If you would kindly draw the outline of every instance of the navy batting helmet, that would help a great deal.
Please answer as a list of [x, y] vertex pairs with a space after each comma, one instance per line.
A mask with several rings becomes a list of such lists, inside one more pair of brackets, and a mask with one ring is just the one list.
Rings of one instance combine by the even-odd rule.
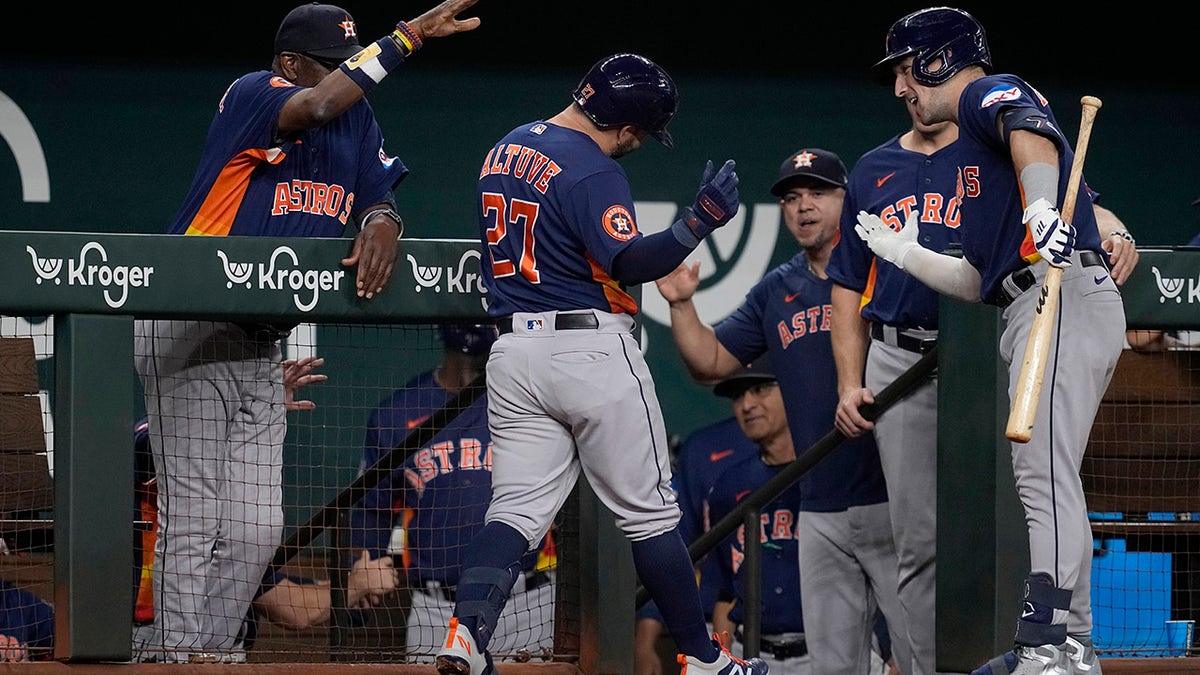
[[495, 326], [488, 324], [441, 324], [440, 329], [442, 340], [446, 350], [458, 352], [471, 356], [480, 356], [488, 354], [492, 345], [497, 340], [497, 332]]
[[[933, 7], [917, 11], [896, 21], [888, 31], [885, 44], [885, 57], [873, 66], [874, 73], [884, 84], [893, 82], [893, 64], [909, 55], [913, 55], [912, 72], [915, 81], [927, 86], [940, 85], [968, 65], [981, 65], [990, 71], [991, 59], [984, 28], [978, 21], [965, 11], [949, 7]], [[937, 62], [937, 70], [929, 70]]]
[[617, 54], [605, 58], [595, 64], [579, 83], [573, 93], [573, 99], [599, 128], [606, 129], [628, 125], [638, 127], [669, 148], [673, 147], [673, 140], [666, 128], [676, 112], [678, 104], [678, 94], [675, 84], [666, 71], [647, 58], [634, 54]]

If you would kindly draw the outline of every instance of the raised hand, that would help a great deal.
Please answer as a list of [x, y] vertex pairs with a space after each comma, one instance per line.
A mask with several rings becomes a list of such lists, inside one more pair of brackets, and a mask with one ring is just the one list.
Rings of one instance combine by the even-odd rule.
[[691, 299], [699, 285], [699, 264], [698, 260], [690, 266], [685, 262], [680, 264], [675, 270], [656, 281], [659, 292], [668, 303], [675, 303]]
[[877, 257], [884, 259], [904, 270], [903, 260], [912, 247], [918, 247], [918, 218], [915, 210], [909, 212], [904, 226], [899, 232], [895, 232], [878, 217], [861, 210], [857, 217], [858, 223], [855, 227], [856, 232]]
[[1065, 269], [1071, 265], [1070, 256], [1074, 249], [1075, 241], [1075, 228], [1061, 220], [1059, 213], [1045, 198], [1040, 198], [1027, 207], [1023, 214], [1023, 221], [1029, 229], [1035, 246], [1042, 258], [1052, 265]]
[[686, 208], [680, 220], [681, 227], [672, 227], [681, 242], [694, 247], [705, 237], [717, 228], [726, 224], [737, 212], [739, 207], [738, 182], [734, 160], [730, 159], [718, 170], [714, 171], [714, 166], [711, 160], [707, 162], [694, 204]]
[[287, 359], [282, 362], [283, 369], [284, 401], [285, 409], [289, 411], [312, 410], [317, 406], [310, 400], [295, 400], [295, 392], [306, 385], [326, 380], [327, 375], [311, 372], [325, 363], [324, 359], [319, 357], [311, 356], [299, 360], [293, 359]]
[[447, 0], [406, 23], [422, 40], [434, 37], [442, 37], [461, 32], [473, 30], [479, 27], [481, 20], [477, 17], [462, 19], [456, 18], [459, 13], [476, 4], [477, 0]]

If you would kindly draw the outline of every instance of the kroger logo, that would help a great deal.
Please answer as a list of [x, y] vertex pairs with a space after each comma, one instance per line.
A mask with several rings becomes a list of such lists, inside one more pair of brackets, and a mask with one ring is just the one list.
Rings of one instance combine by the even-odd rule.
[[[1164, 277], [1157, 266], [1152, 266], [1151, 270], [1154, 276], [1160, 295], [1160, 304], [1172, 300], [1176, 303], [1183, 303], [1185, 296], [1188, 303], [1200, 302], [1200, 278], [1193, 279], [1184, 277]], [[1186, 285], [1186, 294], [1184, 292]]]
[[[66, 283], [70, 286], [102, 288], [105, 302], [111, 308], [120, 308], [126, 302], [130, 288], [148, 287], [155, 267], [147, 266], [109, 265], [106, 249], [99, 242], [89, 242], [81, 248], [77, 258], [66, 260]], [[36, 284], [51, 283], [61, 286], [64, 260], [60, 258], [45, 258], [40, 256], [32, 246], [27, 245], [26, 250], [30, 255], [33, 268], [37, 275]], [[119, 290], [119, 295], [114, 297], [113, 290]]]
[[412, 254], [405, 255], [412, 269], [413, 277], [416, 283], [415, 290], [419, 293], [427, 289], [437, 293], [486, 293], [479, 270], [480, 251], [476, 250], [469, 250], [464, 252], [455, 265], [443, 267], [421, 265]]
[[329, 270], [303, 269], [294, 250], [287, 246], [279, 246], [272, 253], [267, 263], [239, 262], [231, 261], [225, 252], [218, 249], [216, 255], [222, 262], [223, 270], [228, 280], [226, 286], [231, 289], [236, 285], [251, 289], [256, 287], [260, 290], [291, 292], [295, 306], [302, 311], [311, 311], [318, 303], [321, 291], [339, 291], [346, 274], [344, 270]]

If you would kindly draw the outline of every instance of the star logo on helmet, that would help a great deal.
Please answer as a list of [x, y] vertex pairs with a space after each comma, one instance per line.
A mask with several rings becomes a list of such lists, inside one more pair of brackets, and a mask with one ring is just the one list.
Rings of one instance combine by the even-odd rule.
[[804, 167], [811, 167], [813, 160], [818, 156], [806, 150], [796, 155], [793, 159], [794, 168], [798, 169]]
[[580, 90], [579, 94], [585, 101], [595, 94], [595, 90], [590, 83], [584, 85]]
[[356, 26], [355, 22], [348, 16], [345, 16], [343, 21], [338, 24], [345, 31], [344, 36], [346, 39], [355, 38], [357, 37]]

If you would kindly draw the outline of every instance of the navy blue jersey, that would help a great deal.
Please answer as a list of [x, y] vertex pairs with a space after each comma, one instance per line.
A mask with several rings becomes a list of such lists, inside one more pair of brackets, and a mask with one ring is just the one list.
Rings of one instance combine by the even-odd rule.
[[758, 455], [758, 446], [744, 435], [735, 417], [730, 417], [696, 430], [685, 439], [680, 446], [673, 476], [682, 513], [679, 529], [685, 541], [689, 543], [705, 531], [704, 503], [708, 491], [728, 466], [745, 457]]
[[636, 225], [633, 200], [625, 171], [584, 133], [542, 122], [519, 125], [489, 150], [481, 168], [478, 188], [482, 278], [490, 296], [489, 315], [501, 316], [517, 312], [594, 309], [606, 312], [636, 314], [637, 303], [610, 274], [614, 258], [640, 235]]
[[54, 646], [55, 629], [54, 610], [49, 603], [32, 593], [0, 578], [0, 634], [15, 638], [29, 648], [49, 648]]
[[904, 149], [898, 136], [862, 155], [850, 173], [840, 224], [840, 236], [826, 268], [826, 274], [839, 285], [863, 293], [861, 314], [864, 319], [905, 328], [937, 329], [939, 295], [922, 282], [883, 259], [878, 259], [855, 231], [858, 213], [862, 211], [877, 215], [894, 230], [900, 230], [910, 213], [916, 209], [919, 217], [919, 242], [923, 247], [939, 253], [960, 240], [958, 229], [961, 222], [960, 200], [953, 192], [958, 170], [956, 147], [954, 143], [928, 156]]
[[[482, 526], [491, 498], [491, 438], [487, 423], [487, 397], [485, 393], [367, 494], [351, 515], [351, 539], [354, 551], [368, 550], [374, 559], [386, 554], [394, 527], [404, 527], [403, 565], [410, 577], [420, 581], [434, 580], [455, 586], [460, 570], [460, 554]], [[410, 432], [451, 399], [451, 394], [436, 384], [432, 371], [422, 374], [384, 401], [370, 415], [363, 465], [368, 468], [391, 449], [401, 444]], [[524, 560], [524, 569], [533, 570], [538, 562], [538, 551], [533, 551]]]
[[[962, 200], [962, 240], [964, 257], [981, 273], [981, 296], [985, 302], [995, 304], [1001, 281], [1012, 272], [1040, 259], [1027, 228], [1022, 222], [1023, 202], [1019, 180], [1013, 169], [1011, 155], [997, 124], [1000, 114], [1010, 107], [1033, 107], [1043, 112], [1051, 123], [1037, 131], [1057, 144], [1059, 151], [1058, 208], [1063, 209], [1074, 154], [1046, 99], [1032, 87], [1013, 74], [984, 76], [967, 85], [959, 100], [959, 171], [957, 193]], [[1076, 250], [1091, 250], [1108, 257], [1101, 247], [1091, 196], [1081, 180], [1071, 222], [1076, 230]]]
[[[717, 338], [725, 348], [743, 363], [749, 363], [767, 351], [780, 384], [790, 430], [798, 456], [832, 430], [832, 421], [838, 400], [836, 370], [830, 337], [832, 280], [818, 278], [810, 269], [802, 251], [787, 262], [769, 271], [748, 293], [745, 301], [734, 313], [714, 326]], [[872, 433], [844, 441], [800, 478], [803, 511], [830, 512], [887, 501], [887, 493], [878, 453]]]
[[[690, 543], [707, 529], [705, 507], [707, 494], [719, 477], [728, 467], [747, 457], [758, 457], [758, 446], [743, 434], [735, 418], [731, 417], [695, 431], [686, 438], [679, 449], [676, 469], [673, 474], [682, 514], [678, 528], [685, 541]], [[706, 617], [710, 617], [719, 592], [720, 580], [715, 556], [706, 556], [699, 565], [699, 590]]]
[[403, 162], [384, 151], [382, 134], [367, 99], [360, 100], [344, 113], [324, 125], [279, 139], [276, 125], [282, 105], [302, 88], [271, 72], [259, 71], [239, 77], [226, 91], [213, 118], [193, 182], [168, 232], [173, 233], [220, 235], [311, 237], [340, 237], [354, 209], [394, 200], [390, 191], [409, 173]]
[[[800, 485], [794, 482], [777, 498], [762, 508], [760, 539], [762, 546], [762, 586], [761, 629], [764, 634], [803, 632], [796, 520], [802, 498]], [[786, 465], [768, 466], [757, 456], [744, 458], [726, 470], [713, 486], [708, 497], [711, 525], [717, 522], [736, 509], [739, 502], [778, 474]], [[722, 586], [736, 599], [729, 613], [730, 620], [739, 626], [744, 623], [745, 584], [739, 572], [745, 556], [745, 526], [740, 526], [717, 547], [722, 575]]]

